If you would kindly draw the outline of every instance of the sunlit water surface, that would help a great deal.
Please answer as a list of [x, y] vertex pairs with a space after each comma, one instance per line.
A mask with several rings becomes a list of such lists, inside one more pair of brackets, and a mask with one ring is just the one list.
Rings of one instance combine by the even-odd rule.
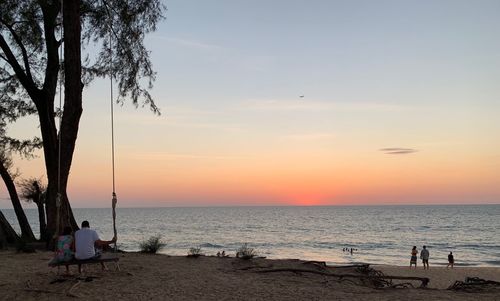
[[[422, 245], [427, 245], [431, 254], [430, 264], [442, 265], [447, 263], [447, 254], [452, 250], [458, 265], [491, 266], [500, 266], [500, 205], [483, 205], [479, 206], [377, 206], [355, 207], [222, 207], [196, 208], [117, 208], [117, 224], [119, 236], [119, 248], [131, 251], [138, 251], [140, 242], [154, 234], [161, 234], [167, 246], [161, 252], [173, 255], [186, 255], [189, 248], [199, 246], [208, 256], [223, 250], [232, 255], [245, 243], [256, 249], [259, 255], [271, 258], [296, 258], [326, 261], [330, 263], [365, 263], [404, 265], [409, 264], [409, 253], [414, 244], [421, 250]], [[73, 209], [78, 222], [89, 220], [92, 228], [96, 229], [103, 239], [112, 239], [112, 221], [110, 209]], [[37, 213], [35, 209], [27, 209], [28, 217], [36, 234], [38, 229]], [[13, 210], [1, 210], [18, 231]], [[354, 248], [358, 250], [352, 254], [343, 252], [343, 248]]]

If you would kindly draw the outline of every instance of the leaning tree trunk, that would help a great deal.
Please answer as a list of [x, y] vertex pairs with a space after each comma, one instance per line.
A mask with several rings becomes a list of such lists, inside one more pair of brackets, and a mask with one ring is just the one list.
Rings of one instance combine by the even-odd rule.
[[46, 231], [46, 220], [44, 204], [40, 199], [36, 204], [38, 209], [39, 221], [40, 236], [40, 240], [45, 241], [47, 240], [47, 237], [45, 233]]
[[35, 238], [30, 225], [22, 207], [14, 182], [6, 167], [0, 162], [0, 174], [5, 184], [9, 194], [16, 216], [20, 226], [22, 238], [28, 241], [34, 241]]
[[8, 244], [13, 244], [20, 239], [16, 232], [15, 231], [5, 217], [1, 211], [0, 212], [0, 250]]

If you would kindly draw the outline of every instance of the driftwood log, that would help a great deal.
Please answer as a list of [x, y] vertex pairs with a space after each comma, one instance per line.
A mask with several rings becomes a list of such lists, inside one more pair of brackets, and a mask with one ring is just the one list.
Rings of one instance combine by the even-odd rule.
[[371, 264], [354, 264], [356, 265], [351, 265], [333, 266], [328, 266], [328, 268], [340, 269], [345, 268], [351, 268], [364, 269], [368, 269], [370, 265]]
[[[420, 281], [421, 283], [420, 288], [426, 288], [431, 279], [424, 277], [414, 277], [396, 276], [374, 275], [363, 275], [341, 274], [337, 274], [325, 272], [306, 269], [290, 268], [278, 268], [276, 269], [270, 269], [255, 271], [257, 273], [267, 273], [282, 272], [305, 273], [311, 273], [331, 277], [336, 277], [340, 280], [347, 278], [354, 278], [362, 280], [369, 280], [378, 282], [386, 280], [405, 280]], [[377, 287], [389, 287], [386, 285], [377, 285]]]
[[448, 290], [463, 291], [475, 291], [492, 288], [496, 288], [500, 289], [500, 282], [489, 280], [482, 279], [477, 277], [468, 277], [463, 281], [455, 281], [455, 283], [449, 287], [448, 286]]
[[304, 261], [306, 262], [302, 262], [302, 264], [311, 264], [317, 266], [323, 267], [327, 267], [326, 262], [322, 261]]

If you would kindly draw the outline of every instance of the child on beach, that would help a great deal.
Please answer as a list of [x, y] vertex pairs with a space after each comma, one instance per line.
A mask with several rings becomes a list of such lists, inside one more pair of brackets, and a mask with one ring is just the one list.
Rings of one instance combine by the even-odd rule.
[[450, 265], [453, 270], [454, 262], [454, 257], [451, 251], [450, 254], [448, 256], [448, 262], [447, 269], [448, 267], [449, 269]]
[[[74, 240], [72, 234], [71, 236], [72, 230], [70, 227], [65, 227], [62, 234], [58, 238], [56, 249], [55, 257], [58, 262], [67, 262], [72, 260], [74, 255]], [[70, 266], [66, 265], [66, 274], [69, 274], [69, 267]]]
[[416, 246], [413, 246], [411, 253], [410, 265], [410, 269], [412, 265], [415, 265], [415, 270], [417, 266], [417, 256], [418, 252], [416, 248]]

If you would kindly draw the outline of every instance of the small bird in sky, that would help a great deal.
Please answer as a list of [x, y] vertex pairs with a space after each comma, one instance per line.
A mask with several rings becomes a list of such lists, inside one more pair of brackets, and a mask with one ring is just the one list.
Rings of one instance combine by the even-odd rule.
[[298, 97], [303, 98], [304, 98], [304, 95], [301, 95]]

